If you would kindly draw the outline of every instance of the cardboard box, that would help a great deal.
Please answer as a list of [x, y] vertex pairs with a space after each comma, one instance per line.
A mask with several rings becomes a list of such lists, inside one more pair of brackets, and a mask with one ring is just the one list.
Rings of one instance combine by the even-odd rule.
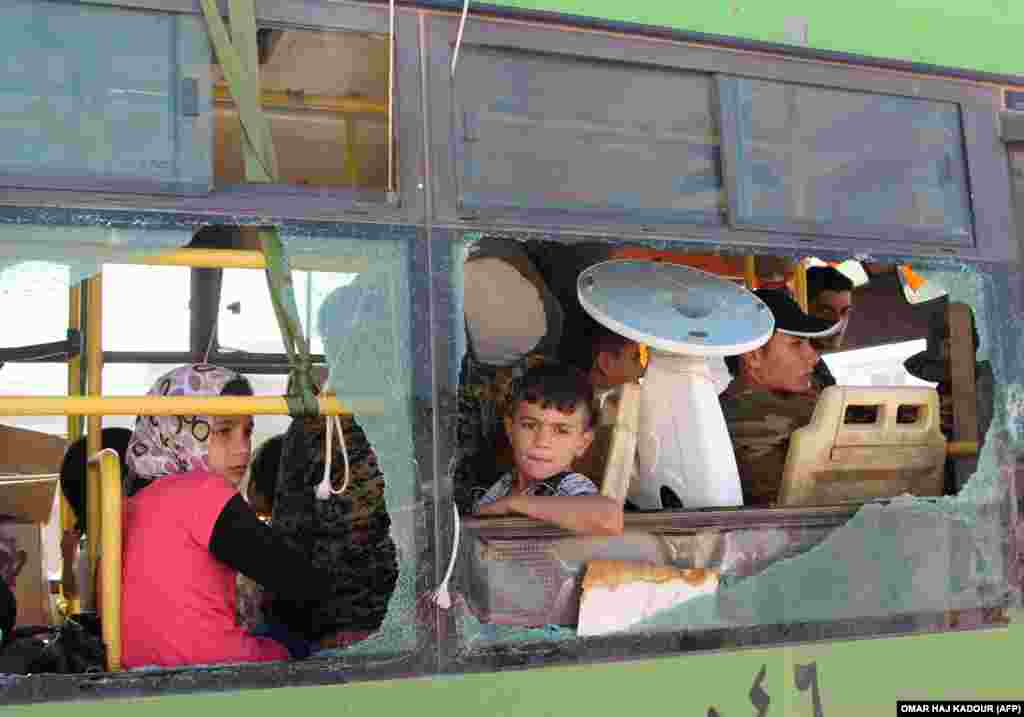
[[60, 437], [0, 424], [0, 578], [6, 581], [15, 594], [18, 605], [18, 625], [48, 624], [51, 619], [50, 576], [55, 572], [59, 575], [60, 543], [58, 472], [67, 442]]
[[53, 510], [59, 478], [55, 473], [51, 475], [0, 475], [0, 521], [47, 524], [50, 520]]
[[37, 523], [21, 523], [8, 522], [0, 524], [0, 573], [14, 593], [17, 601], [17, 625], [42, 625], [51, 623], [49, 582], [45, 573], [43, 557], [43, 527]]
[[67, 440], [61, 436], [53, 435], [7, 425], [0, 425], [0, 474], [33, 475], [57, 474], [67, 447]]

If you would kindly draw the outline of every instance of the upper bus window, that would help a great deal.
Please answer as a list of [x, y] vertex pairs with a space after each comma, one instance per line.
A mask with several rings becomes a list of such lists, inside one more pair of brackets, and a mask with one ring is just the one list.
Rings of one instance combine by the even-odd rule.
[[724, 78], [721, 83], [723, 117], [735, 118], [727, 142], [736, 148], [728, 155], [736, 160], [736, 220], [743, 225], [857, 236], [880, 236], [899, 228], [899, 238], [972, 243], [972, 225], [960, 113], [957, 104], [902, 97], [835, 90], [756, 80]]
[[[282, 183], [305, 186], [386, 189], [388, 181], [387, 160], [388, 42], [385, 36], [355, 33], [263, 28], [257, 33], [262, 109], [269, 122]], [[241, 125], [233, 98], [219, 66], [213, 67], [215, 184], [221, 187], [245, 182], [242, 152]]]
[[202, 21], [197, 17], [125, 10], [84, 4], [27, 0], [1, 0], [0, 11], [4, 19], [0, 32], [7, 58], [3, 73], [0, 131], [0, 184], [62, 188], [104, 188], [123, 191], [207, 192], [212, 179], [209, 62], [210, 51]]
[[719, 133], [712, 114], [712, 82], [709, 76], [464, 46], [456, 79], [455, 121], [459, 200], [462, 210], [504, 212], [527, 207], [533, 216], [561, 217], [568, 213], [634, 223], [719, 223], [724, 204], [719, 155]]

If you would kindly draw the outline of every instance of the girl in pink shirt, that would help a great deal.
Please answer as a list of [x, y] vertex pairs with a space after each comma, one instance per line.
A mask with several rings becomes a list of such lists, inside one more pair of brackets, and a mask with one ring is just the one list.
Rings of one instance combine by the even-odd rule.
[[[125, 667], [178, 665], [280, 660], [309, 654], [303, 622], [310, 604], [327, 591], [327, 577], [313, 569], [307, 558], [262, 523], [236, 489], [251, 461], [252, 416], [138, 417], [128, 450], [127, 465], [133, 492], [125, 511], [122, 598], [122, 650]], [[233, 371], [209, 365], [188, 365], [173, 370], [160, 378], [149, 395], [253, 395], [247, 379]], [[284, 624], [271, 631], [278, 639], [254, 636], [236, 625], [236, 580], [239, 571], [282, 598], [277, 616]]]

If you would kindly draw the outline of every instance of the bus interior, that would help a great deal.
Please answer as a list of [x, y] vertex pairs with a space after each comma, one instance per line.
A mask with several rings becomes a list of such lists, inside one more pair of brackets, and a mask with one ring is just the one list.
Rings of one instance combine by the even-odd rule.
[[[104, 559], [98, 582], [107, 654], [102, 674], [12, 677], [0, 689], [13, 702], [293, 685], [575, 664], [804, 642], [1002, 626], [1022, 587], [1020, 440], [1024, 437], [1019, 264], [1012, 260], [1024, 221], [1024, 151], [999, 145], [978, 161], [979, 129], [960, 120], [990, 101], [973, 85], [885, 75], [889, 94], [872, 95], [873, 73], [820, 63], [827, 75], [745, 77], [768, 59], [739, 57], [721, 70], [704, 57], [634, 61], [615, 35], [534, 23], [470, 22], [458, 76], [451, 58], [456, 16], [403, 8], [391, 35], [386, 8], [311, 2], [298, 13], [261, 6], [256, 40], [262, 107], [279, 163], [277, 182], [254, 182], [231, 79], [212, 54], [200, 15], [181, 12], [15, 0], [28, 39], [11, 51], [40, 67], [32, 6], [52, 7], [52, 27], [81, 39], [73, 51], [90, 58], [114, 26], [134, 44], [123, 53], [160, 61], [90, 69], [121, 125], [80, 107], [82, 131], [46, 136], [56, 150], [20, 140], [59, 114], [26, 102], [26, 123], [10, 122], [19, 148], [0, 176], [0, 308], [10, 317], [0, 351], [0, 431], [3, 479], [56, 475], [67, 444], [102, 427], [133, 428], [141, 395], [171, 366], [205, 361], [240, 371], [256, 389], [255, 447], [286, 430], [289, 363], [265, 277], [260, 232], [272, 227], [281, 237], [312, 362], [333, 391], [329, 409], [360, 425], [381, 472], [400, 573], [378, 632], [355, 644], [323, 650], [305, 662], [119, 671], [116, 561]], [[500, 418], [508, 383], [536, 359], [558, 359], [584, 342], [576, 279], [585, 268], [619, 258], [693, 267], [749, 288], [785, 288], [807, 309], [807, 268], [832, 265], [854, 279], [853, 308], [840, 349], [822, 355], [837, 384], [817, 408], [831, 417], [832, 432], [803, 436], [783, 498], [773, 505], [687, 508], [670, 485], [637, 484], [638, 386], [621, 387], [600, 417], [593, 479], [624, 507], [625, 533], [615, 537], [578, 536], [530, 518], [474, 516], [472, 502], [509, 464]], [[95, 610], [95, 595], [61, 591], [60, 535], [76, 518], [50, 482], [50, 521], [25, 528], [40, 548], [23, 559], [0, 521], [5, 576], [32, 611], [25, 632]], [[612, 623], [595, 628], [580, 617], [589, 571], [612, 564], [714, 576], [713, 587], [658, 606], [611, 600]], [[119, 464], [92, 451], [93, 509], [104, 516], [105, 557], [118, 552]], [[689, 109], [665, 123], [638, 115], [661, 94], [682, 94]], [[863, 164], [859, 117], [894, 122]], [[765, 126], [731, 126], [742, 102], [762, 102]], [[453, 594], [452, 607], [422, 614], [418, 606], [443, 585]], [[1007, 156], [1011, 187], [973, 184], [978, 166], [998, 177]], [[599, 83], [629, 97], [608, 117]], [[990, 219], [1013, 199], [1017, 228]], [[745, 131], [758, 141], [753, 161], [728, 154], [747, 145]], [[89, 570], [95, 571], [101, 535], [88, 536]], [[709, 364], [722, 389], [730, 380], [723, 361]], [[829, 151], [791, 152], [814, 139]], [[756, 197], [740, 217], [735, 194]], [[903, 166], [890, 156], [921, 147]], [[877, 211], [879, 227], [856, 223]]]
[[[622, 403], [599, 429], [596, 444], [624, 445], [628, 457], [616, 461], [614, 448], [603, 448], [606, 465], [596, 467], [603, 494], [624, 498], [626, 534], [620, 538], [582, 538], [522, 517], [467, 518], [462, 523], [471, 537], [460, 554], [475, 613], [492, 623], [538, 628], [548, 624], [575, 627], [584, 572], [590, 560], [612, 559], [688, 568], [713, 568], [730, 580], [756, 574], [774, 562], [809, 551], [852, 517], [861, 506], [912, 494], [924, 497], [955, 496], [975, 471], [992, 416], [993, 380], [971, 304], [960, 301], [967, 278], [959, 269], [933, 269], [909, 264], [853, 261], [843, 267], [858, 277], [841, 351], [822, 354], [843, 392], [828, 409], [840, 416], [827, 422], [828, 433], [808, 442], [825, 441], [829, 446], [798, 457], [804, 476], [786, 476], [793, 486], [774, 506], [686, 510], [667, 484], [660, 487], [662, 505], [638, 512], [628, 499], [638, 479], [633, 461], [638, 443], [636, 405], [631, 415]], [[589, 264], [619, 258], [680, 263], [756, 287], [785, 287], [798, 296], [802, 274], [818, 258], [689, 253], [627, 244], [562, 245], [539, 241], [520, 243], [484, 239], [467, 259], [467, 274], [475, 264], [490, 277], [466, 279], [466, 322], [470, 345], [486, 347], [496, 359], [507, 346], [552, 347], [547, 325], [522, 318], [551, 315], [550, 297], [556, 296], [557, 330], [571, 342], [581, 340], [573, 325], [585, 322], [572, 278]], [[468, 446], [459, 458], [473, 469], [454, 473], [456, 502], [466, 511], [473, 493], [509, 467], [499, 434], [483, 451], [496, 459], [483, 471]], [[488, 357], [479, 353], [466, 354], [461, 374], [475, 396], [495, 394], [518, 364], [501, 355], [504, 366], [481, 367]], [[501, 303], [504, 285], [522, 310], [511, 323], [499, 315], [489, 324], [486, 313]], [[721, 361], [711, 361], [720, 392], [731, 378]], [[493, 416], [502, 410], [480, 405], [480, 400], [459, 402]], [[916, 440], [900, 432], [901, 423], [920, 425]], [[856, 434], [866, 424], [876, 424], [880, 431], [868, 439]], [[527, 305], [526, 286], [533, 286], [534, 308]], [[844, 426], [852, 426], [852, 443], [842, 435]], [[477, 471], [487, 476], [476, 486], [471, 481]], [[882, 429], [884, 415], [892, 415], [890, 429]], [[460, 420], [479, 421], [479, 416], [460, 415]], [[530, 362], [529, 350], [516, 360]]]
[[[635, 476], [636, 406], [618, 405], [619, 416], [602, 416], [598, 442], [605, 441], [603, 464], [595, 467], [602, 492], [624, 501], [626, 533], [618, 538], [581, 537], [524, 517], [475, 518], [466, 499], [508, 468], [500, 434], [455, 445], [448, 490], [463, 513], [461, 549], [456, 557], [440, 549], [439, 562], [451, 559], [457, 568], [452, 585], [466, 597], [459, 610], [439, 613], [442, 627], [468, 635], [469, 653], [495, 643], [574, 638], [586, 566], [604, 560], [714, 571], [723, 585], [742, 592], [744, 580], [816, 549], [843, 531], [858, 536], [864, 505], [895, 509], [911, 492], [928, 500], [953, 501], [976, 472], [992, 419], [994, 379], [989, 356], [992, 326], [988, 313], [989, 278], [981, 271], [942, 262], [825, 261], [817, 257], [688, 252], [627, 242], [574, 243], [482, 237], [464, 243], [464, 347], [460, 370], [453, 434], [464, 437], [501, 412], [478, 398], [485, 394], [500, 404], [500, 387], [541, 349], [556, 358], [560, 340], [580, 342], [581, 308], [575, 296], [575, 279], [585, 267], [614, 258], [676, 263], [710, 272], [747, 287], [784, 287], [799, 298], [810, 264], [840, 266], [858, 278], [842, 350], [823, 355], [844, 394], [830, 410], [839, 412], [839, 431], [811, 440], [828, 442], [827, 455], [859, 449], [853, 466], [808, 468], [811, 486], [839, 478], [849, 485], [837, 493], [806, 491], [767, 507], [685, 509], [664, 485], [658, 509], [637, 510], [629, 498]], [[287, 368], [262, 275], [250, 269], [221, 269], [112, 264], [104, 269], [104, 394], [134, 396], [172, 363], [206, 359], [245, 371], [260, 394], [283, 394]], [[317, 269], [294, 271], [304, 323], [312, 327], [314, 361], [351, 368], [359, 391], [342, 389], [341, 396], [379, 398], [379, 386], [395, 380], [403, 367], [383, 371], [378, 359], [337, 364], [325, 358], [325, 309], [353, 306], [336, 297], [361, 294], [358, 279], [379, 258], [366, 251], [316, 261]], [[633, 628], [642, 615], [624, 615], [618, 626], [650, 632], [679, 628], [723, 646], [735, 640], [739, 626], [794, 623], [788, 615], [762, 615], [765, 603], [728, 606], [720, 596], [704, 613], [657, 619]], [[7, 362], [7, 384], [14, 395], [52, 395], [68, 389], [67, 363]], [[847, 607], [846, 621], [877, 631], [880, 621], [947, 623], [954, 611], [922, 609], [917, 592], [895, 611], [873, 603]], [[420, 561], [415, 546], [415, 497], [389, 484], [389, 508], [405, 571]], [[149, 290], [179, 299], [163, 309], [168, 318], [152, 336], [133, 328], [126, 308], [143, 280]], [[249, 231], [231, 228], [200, 231], [184, 251], [252, 251]], [[50, 318], [30, 329], [53, 337], [66, 327], [67, 291], [51, 291], [55, 306], [39, 314]], [[47, 282], [35, 281], [7, 293], [10, 312], [39, 308]], [[63, 417], [5, 419], [9, 426], [49, 435], [64, 435]], [[382, 425], [369, 415], [359, 417], [387, 473], [389, 441], [374, 440]], [[285, 430], [288, 416], [258, 416], [255, 443]], [[862, 431], [866, 422], [879, 428], [867, 445], [857, 437], [857, 448], [839, 448], [843, 426]], [[108, 416], [103, 425], [132, 427], [134, 415]], [[369, 324], [397, 321], [385, 310], [371, 309]], [[712, 372], [723, 385], [730, 380], [723, 364], [713, 360]], [[889, 433], [919, 425], [917, 444], [909, 446], [906, 432]], [[823, 607], [810, 606], [808, 623], [821, 622]], [[502, 308], [510, 302], [521, 309], [511, 318]], [[344, 337], [349, 345], [360, 344], [358, 332]], [[949, 578], [950, 565], [930, 577]], [[886, 430], [883, 416], [899, 413]], [[399, 589], [392, 602], [410, 599]], [[480, 462], [480, 445], [491, 463]], [[54, 287], [67, 285], [50, 275]]]

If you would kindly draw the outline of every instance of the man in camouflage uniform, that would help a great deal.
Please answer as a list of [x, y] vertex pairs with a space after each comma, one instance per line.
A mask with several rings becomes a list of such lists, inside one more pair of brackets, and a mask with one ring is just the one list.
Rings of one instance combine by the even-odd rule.
[[754, 292], [771, 309], [775, 322], [775, 330], [770, 340], [760, 348], [738, 356], [727, 357], [725, 361], [735, 379], [719, 398], [732, 441], [746, 505], [767, 505], [776, 502], [792, 432], [809, 423], [816, 401], [816, 393], [811, 392], [814, 368], [820, 357], [810, 341], [830, 336], [841, 328], [841, 322], [833, 322], [806, 315], [785, 290], [765, 289]]

